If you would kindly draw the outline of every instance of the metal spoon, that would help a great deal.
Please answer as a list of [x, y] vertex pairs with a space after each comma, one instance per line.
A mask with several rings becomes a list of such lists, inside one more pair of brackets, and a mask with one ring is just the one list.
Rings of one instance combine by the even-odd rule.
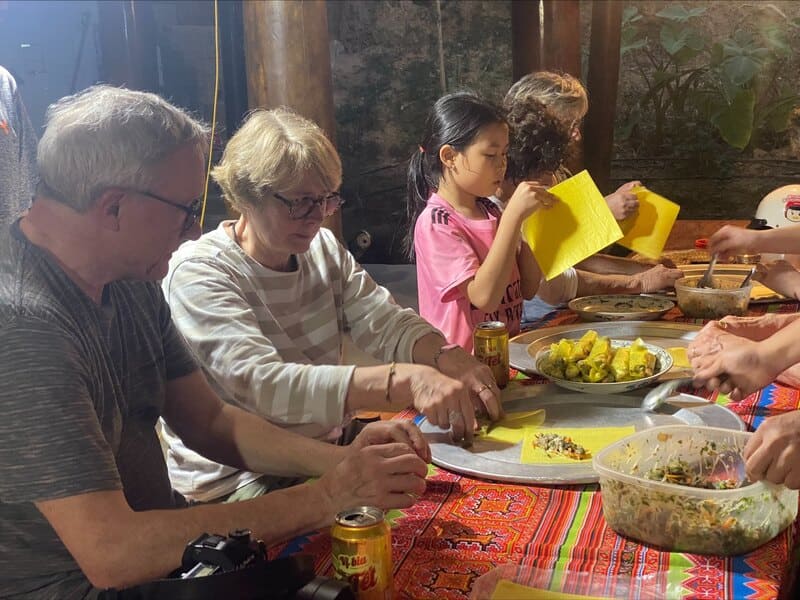
[[712, 273], [718, 258], [717, 253], [713, 254], [709, 263], [708, 267], [697, 283], [697, 288], [714, 288], [712, 277]]
[[642, 402], [641, 409], [644, 411], [652, 412], [662, 405], [667, 399], [671, 397], [678, 388], [684, 386], [691, 384], [693, 380], [691, 377], [685, 377], [668, 381], [660, 384], [647, 393]]
[[742, 282], [739, 287], [742, 288], [746, 287], [749, 283], [756, 271], [756, 266], [753, 266], [747, 275]]

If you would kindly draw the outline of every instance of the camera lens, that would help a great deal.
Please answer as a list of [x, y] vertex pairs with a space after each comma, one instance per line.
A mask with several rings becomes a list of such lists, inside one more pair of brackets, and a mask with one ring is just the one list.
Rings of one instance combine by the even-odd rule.
[[297, 591], [295, 595], [295, 600], [355, 600], [355, 595], [347, 582], [331, 579], [323, 577], [316, 577]]

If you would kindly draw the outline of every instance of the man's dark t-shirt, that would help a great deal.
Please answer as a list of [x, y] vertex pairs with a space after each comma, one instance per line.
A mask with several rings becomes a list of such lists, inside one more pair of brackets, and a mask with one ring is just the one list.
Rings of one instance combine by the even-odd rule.
[[48, 253], [28, 242], [16, 223], [0, 234], [0, 566], [0, 597], [82, 598], [92, 593], [90, 583], [33, 502], [62, 498], [96, 491], [122, 489], [134, 511], [182, 506], [182, 498], [172, 492], [155, 427], [164, 403], [166, 381], [192, 373], [198, 368], [172, 322], [160, 289], [154, 282], [116, 281], [105, 286], [101, 305], [97, 305], [76, 286]]

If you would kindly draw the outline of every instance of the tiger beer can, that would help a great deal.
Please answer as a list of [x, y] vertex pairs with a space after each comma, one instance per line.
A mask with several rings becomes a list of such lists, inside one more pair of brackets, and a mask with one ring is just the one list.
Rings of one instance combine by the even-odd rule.
[[488, 321], [477, 324], [475, 328], [473, 338], [474, 354], [476, 359], [490, 367], [498, 387], [503, 388], [509, 383], [509, 334], [505, 323], [498, 321]]
[[362, 506], [341, 512], [337, 515], [331, 531], [332, 557], [335, 578], [349, 582], [350, 586], [358, 600], [392, 600], [394, 596], [391, 548], [391, 532], [382, 510], [374, 507]]

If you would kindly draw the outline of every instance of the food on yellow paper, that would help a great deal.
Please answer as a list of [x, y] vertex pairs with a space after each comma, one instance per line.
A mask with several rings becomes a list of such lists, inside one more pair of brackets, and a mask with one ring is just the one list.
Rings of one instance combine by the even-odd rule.
[[561, 435], [554, 433], [541, 433], [534, 436], [534, 445], [543, 450], [549, 455], [558, 455], [567, 457], [576, 460], [583, 460], [591, 457], [591, 454], [582, 446], [574, 442], [571, 437]]
[[629, 346], [614, 348], [609, 338], [599, 336], [595, 330], [589, 330], [578, 340], [562, 339], [550, 346], [550, 350], [546, 357], [538, 364], [544, 374], [554, 378], [589, 383], [607, 383], [631, 381], [654, 375], [656, 367], [656, 356], [649, 351], [641, 339], [637, 339]]
[[690, 368], [691, 366], [687, 353], [687, 347], [674, 347], [672, 348], [666, 348], [667, 352], [669, 353], [673, 360], [673, 365], [677, 368]]

